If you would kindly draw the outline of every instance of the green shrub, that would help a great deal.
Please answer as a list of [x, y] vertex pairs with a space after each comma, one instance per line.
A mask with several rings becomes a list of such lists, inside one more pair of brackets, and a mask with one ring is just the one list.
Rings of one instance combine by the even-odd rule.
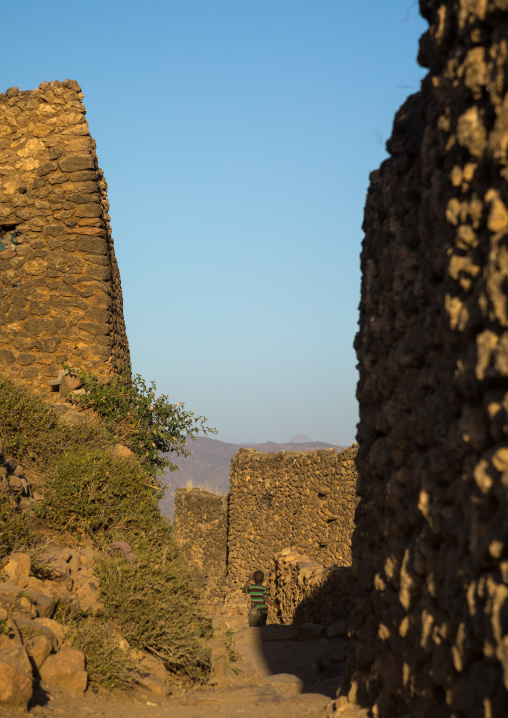
[[86, 667], [91, 684], [110, 690], [116, 688], [125, 689], [135, 685], [137, 681], [136, 663], [127, 652], [121, 649], [112, 635], [110, 626], [104, 621], [98, 618], [88, 616], [77, 623], [71, 635], [72, 646], [86, 654]]
[[[161, 658], [171, 673], [199, 682], [207, 676], [210, 662], [204, 639], [210, 635], [210, 622], [204, 615], [186, 570], [179, 558], [170, 524], [160, 513], [158, 505], [162, 492], [153, 474], [159, 463], [146, 448], [147, 436], [155, 439], [156, 446], [186, 454], [184, 430], [191, 436], [201, 418], [193, 420], [176, 405], [174, 424], [170, 422], [171, 406], [161, 399], [152, 404], [154, 387], [140, 393], [133, 406], [128, 390], [125, 405], [119, 404], [108, 419], [71, 426], [63, 424], [41, 398], [0, 376], [0, 430], [6, 453], [30, 469], [29, 480], [36, 476], [43, 495], [35, 525], [46, 538], [49, 532], [69, 533], [78, 538], [88, 536], [102, 553], [96, 568], [107, 616], [101, 619], [61, 605], [56, 615], [72, 625], [74, 645], [84, 650], [92, 680], [105, 687], [126, 686], [130, 680], [136, 680], [128, 659], [118, 648], [113, 635], [109, 641], [111, 626], [118, 628], [132, 646]], [[30, 521], [18, 508], [11, 494], [0, 492], [0, 552], [6, 553], [31, 541]], [[110, 557], [106, 547], [114, 540], [126, 541], [138, 557], [134, 566], [120, 556]], [[115, 437], [119, 438], [123, 430], [137, 456], [128, 458], [118, 456], [112, 450]], [[97, 387], [95, 397], [110, 389]], [[120, 386], [116, 383], [111, 398]], [[158, 440], [155, 432], [161, 430]]]
[[144, 530], [163, 520], [157, 507], [162, 491], [144, 468], [135, 460], [114, 455], [111, 451], [83, 447], [75, 451], [64, 453], [54, 459], [45, 482], [44, 498], [38, 514], [47, 521], [51, 527], [59, 531], [69, 531], [81, 536], [88, 535], [96, 540], [105, 535], [112, 537], [117, 531]]
[[137, 564], [131, 565], [121, 556], [110, 557], [104, 554], [95, 567], [100, 583], [103, 603], [130, 644], [162, 659], [167, 670], [173, 674], [185, 675], [193, 681], [202, 681], [210, 670], [210, 654], [203, 641], [211, 635], [211, 622], [204, 615], [197, 595], [178, 558], [176, 546], [168, 524], [140, 538], [130, 544], [137, 556]]
[[53, 618], [70, 629], [65, 639], [75, 648], [82, 651], [86, 657], [86, 668], [91, 684], [110, 690], [117, 688], [124, 689], [135, 685], [137, 681], [137, 665], [127, 652], [120, 648], [117, 637], [109, 624], [102, 617], [90, 616], [74, 606], [60, 601]]
[[0, 486], [0, 559], [15, 550], [26, 548], [33, 539], [29, 524], [25, 516], [18, 506], [15, 498], [9, 491], [6, 486]]
[[12, 456], [21, 462], [25, 468], [33, 465], [39, 471], [49, 461], [63, 451], [71, 451], [85, 445], [89, 447], [101, 447], [112, 443], [103, 426], [97, 423], [86, 422], [73, 426], [68, 425], [60, 421], [52, 408], [37, 394], [15, 384], [0, 374], [0, 436], [4, 447], [3, 452], [6, 457]]
[[157, 395], [155, 382], [148, 385], [139, 374], [132, 377], [127, 373], [121, 376], [115, 376], [107, 383], [102, 383], [94, 373], [71, 368], [64, 364], [64, 368], [77, 375], [84, 383], [85, 394], [77, 395], [74, 399], [84, 407], [93, 409], [102, 419], [116, 440], [126, 444], [152, 471], [167, 467], [174, 471], [177, 467], [168, 459], [160, 454], [174, 452], [178, 455], [188, 456], [191, 452], [186, 447], [189, 439], [193, 439], [200, 433], [217, 433], [216, 429], [207, 426], [207, 417], [195, 415], [194, 411], [186, 411], [182, 402], [174, 404], [170, 402], [167, 395]]

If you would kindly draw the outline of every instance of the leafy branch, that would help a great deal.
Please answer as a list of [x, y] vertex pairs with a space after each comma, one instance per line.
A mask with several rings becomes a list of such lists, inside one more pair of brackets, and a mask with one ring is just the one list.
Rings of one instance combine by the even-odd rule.
[[70, 393], [70, 397], [84, 408], [90, 408], [101, 417], [112, 436], [132, 450], [144, 464], [148, 465], [157, 473], [167, 466], [171, 471], [177, 468], [168, 458], [160, 455], [174, 452], [178, 455], [188, 456], [191, 452], [187, 449], [188, 441], [196, 438], [199, 433], [214, 434], [218, 431], [207, 425], [208, 419], [203, 416], [196, 416], [194, 412], [186, 410], [183, 402], [171, 403], [167, 394], [157, 395], [155, 381], [149, 384], [138, 374], [131, 378], [129, 372], [114, 377], [107, 383], [102, 383], [93, 372], [87, 372], [63, 364], [64, 368], [70, 373], [79, 377], [84, 386], [85, 392], [77, 395]]

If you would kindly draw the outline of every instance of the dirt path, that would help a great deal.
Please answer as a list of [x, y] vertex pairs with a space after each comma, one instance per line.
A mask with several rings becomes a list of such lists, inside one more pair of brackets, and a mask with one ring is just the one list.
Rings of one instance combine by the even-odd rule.
[[[39, 696], [38, 703], [30, 708], [29, 715], [35, 718], [89, 718], [93, 716], [105, 718], [217, 718], [224, 716], [243, 718], [259, 718], [260, 711], [264, 718], [324, 718], [330, 714], [331, 701], [335, 696], [344, 665], [347, 642], [343, 639], [297, 640], [293, 627], [269, 626], [264, 629], [245, 628], [235, 633], [236, 650], [241, 657], [236, 665], [240, 672], [236, 674], [230, 672], [219, 678], [225, 684], [191, 692], [178, 691], [165, 699], [140, 689], [127, 694], [123, 693], [103, 694], [88, 690], [84, 697], [73, 697], [66, 694], [55, 694], [49, 697]], [[338, 714], [344, 718], [367, 718], [367, 712], [350, 706], [344, 706]], [[4, 712], [5, 716], [19, 716], [19, 713]]]

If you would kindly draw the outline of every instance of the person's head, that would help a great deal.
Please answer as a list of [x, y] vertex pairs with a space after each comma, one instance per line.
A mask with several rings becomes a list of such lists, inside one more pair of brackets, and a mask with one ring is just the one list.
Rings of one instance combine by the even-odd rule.
[[255, 583], [259, 585], [263, 583], [264, 578], [264, 574], [263, 572], [258, 570], [253, 575], [253, 576]]

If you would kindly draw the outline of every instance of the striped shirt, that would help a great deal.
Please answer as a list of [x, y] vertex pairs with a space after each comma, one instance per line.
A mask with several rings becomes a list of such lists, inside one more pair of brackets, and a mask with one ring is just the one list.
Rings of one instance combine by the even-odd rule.
[[267, 605], [264, 598], [269, 596], [269, 591], [267, 587], [263, 585], [251, 584], [245, 589], [245, 593], [250, 595], [251, 599], [251, 607], [259, 609], [262, 614], [267, 614], [268, 610]]

